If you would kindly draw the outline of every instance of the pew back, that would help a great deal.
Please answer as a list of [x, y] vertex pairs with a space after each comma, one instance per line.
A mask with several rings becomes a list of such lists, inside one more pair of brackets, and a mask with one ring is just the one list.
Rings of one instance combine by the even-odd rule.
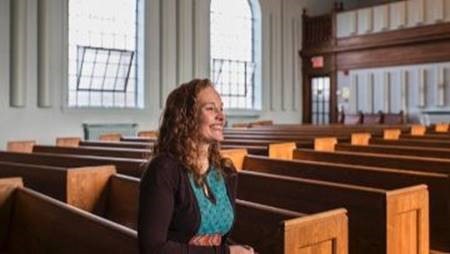
[[67, 205], [41, 194], [26, 188], [14, 188], [14, 191], [5, 191], [0, 186], [0, 199], [9, 199], [12, 205], [8, 206], [1, 204], [0, 209], [0, 214], [6, 215], [9, 219], [2, 231], [0, 242], [0, 250], [7, 253], [19, 254], [26, 253], [46, 254], [103, 253], [138, 253], [137, 233], [134, 231], [91, 214]]

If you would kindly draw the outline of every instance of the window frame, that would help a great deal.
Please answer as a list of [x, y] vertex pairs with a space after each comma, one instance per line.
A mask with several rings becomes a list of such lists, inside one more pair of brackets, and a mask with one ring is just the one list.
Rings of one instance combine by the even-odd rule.
[[69, 34], [69, 0], [64, 0], [62, 5], [63, 9], [63, 24], [62, 39], [63, 43], [62, 50], [62, 82], [61, 111], [69, 113], [91, 113], [95, 114], [109, 112], [114, 112], [126, 114], [132, 114], [136, 112], [142, 112], [148, 109], [148, 96], [145, 91], [149, 90], [144, 86], [146, 77], [144, 67], [146, 61], [144, 58], [145, 54], [146, 42], [144, 41], [146, 20], [145, 13], [147, 8], [145, 0], [136, 0], [136, 18], [135, 22], [136, 28], [136, 37], [134, 59], [136, 63], [136, 67], [135, 98], [135, 106], [131, 107], [127, 106], [122, 107], [118, 106], [99, 106], [95, 105], [85, 106], [69, 106], [69, 99]]
[[[228, 116], [232, 117], [243, 117], [256, 118], [260, 116], [262, 112], [263, 89], [262, 76], [262, 15], [260, 1], [258, 0], [246, 0], [249, 5], [251, 14], [252, 25], [251, 34], [252, 41], [251, 45], [252, 55], [252, 60], [255, 64], [256, 67], [254, 71], [253, 84], [253, 97], [253, 108], [225, 108], [224, 110]], [[213, 59], [210, 53], [209, 62], [209, 72], [210, 78], [213, 82]], [[212, 38], [211, 33], [209, 37], [209, 42], [212, 43]], [[212, 11], [210, 6], [209, 13], [211, 15]], [[210, 52], [211, 50], [211, 43], [210, 45]], [[209, 19], [211, 22], [211, 17]], [[211, 26], [210, 29], [211, 32]]]

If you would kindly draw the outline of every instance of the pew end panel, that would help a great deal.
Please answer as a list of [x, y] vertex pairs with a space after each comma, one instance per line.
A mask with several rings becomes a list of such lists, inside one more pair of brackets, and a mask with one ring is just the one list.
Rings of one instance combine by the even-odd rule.
[[156, 138], [157, 138], [159, 134], [158, 131], [139, 131], [137, 135], [139, 137]]
[[57, 137], [56, 140], [56, 146], [61, 147], [79, 147], [80, 141], [81, 143], [81, 138], [77, 137]]
[[120, 141], [122, 137], [122, 134], [118, 133], [105, 133], [107, 134], [103, 134], [99, 136], [99, 140], [102, 141]]
[[274, 124], [272, 120], [260, 120], [258, 121], [250, 122], [249, 125], [250, 128], [264, 126], [272, 126]]
[[387, 193], [387, 248], [387, 253], [402, 253], [406, 254], [411, 253], [429, 253], [429, 202], [427, 186], [425, 185], [418, 185], [410, 187], [391, 191]]
[[339, 254], [348, 253], [348, 220], [345, 209], [337, 209], [320, 213], [296, 219], [292, 219], [284, 222], [285, 232], [285, 254], [295, 254], [312, 253], [323, 254], [327, 253], [334, 254]]
[[230, 159], [233, 163], [234, 167], [238, 170], [242, 170], [243, 169], [244, 161], [245, 157], [248, 153], [247, 149], [222, 149], [220, 152], [222, 157]]
[[29, 153], [32, 153], [33, 147], [36, 143], [36, 141], [32, 140], [27, 140], [23, 141], [9, 141], [7, 144], [7, 149], [5, 149], [9, 152]]
[[231, 233], [231, 240], [241, 244], [246, 244], [252, 246], [256, 252], [263, 254], [276, 253], [284, 253], [284, 221], [294, 218], [305, 216], [305, 214], [258, 203], [236, 199], [236, 211], [237, 215], [236, 222]]
[[133, 229], [137, 229], [137, 221], [139, 198], [139, 185], [140, 179], [123, 175], [118, 174], [120, 175], [115, 175], [110, 178], [109, 186], [109, 193], [108, 197], [106, 213], [103, 217], [115, 222]]
[[16, 190], [14, 197], [14, 207], [5, 247], [6, 253], [24, 254], [26, 253], [45, 254], [106, 253], [138, 253], [137, 236], [137, 232], [71, 206], [65, 204], [49, 197], [26, 188]]
[[45, 165], [29, 164], [26, 162], [22, 163], [5, 161], [0, 161], [0, 177], [21, 177], [25, 187], [36, 190], [64, 202], [67, 202], [67, 190], [66, 186], [67, 180], [67, 172], [64, 168]]
[[109, 165], [99, 166], [75, 168], [69, 168], [67, 171], [67, 195], [66, 199], [67, 203], [76, 207], [95, 214], [103, 214], [106, 208], [107, 188], [109, 180], [116, 172], [115, 166]]
[[371, 134], [369, 133], [353, 133], [351, 136], [351, 144], [354, 145], [362, 145], [366, 146], [369, 145], [370, 137], [371, 139]]
[[435, 132], [443, 133], [447, 133], [449, 129], [449, 124], [447, 123], [437, 123], [435, 126]]
[[268, 146], [268, 150], [269, 158], [273, 158], [282, 159], [292, 160], [293, 158], [293, 151], [297, 148], [295, 142], [288, 142], [284, 143], [270, 144]]
[[16, 188], [23, 187], [23, 183], [22, 179], [18, 177], [12, 178], [0, 178], [0, 226], [1, 224], [0, 231], [0, 252], [5, 251], [5, 247], [9, 229], [10, 231], [10, 223], [13, 206], [13, 196]]
[[[330, 182], [247, 171], [241, 171], [240, 176], [238, 198], [288, 209], [300, 210], [307, 213], [315, 213], [344, 206], [349, 212], [349, 246], [350, 252], [359, 253], [385, 253], [389, 254], [418, 253], [428, 253], [429, 249], [425, 250], [425, 246], [429, 246], [428, 239], [428, 217], [427, 204], [419, 200], [410, 200], [419, 196], [427, 194], [425, 185], [412, 186], [398, 190], [388, 190], [376, 188]], [[402, 217], [404, 210], [387, 213], [393, 205], [388, 206], [388, 198], [397, 198], [400, 204], [420, 203], [420, 207], [424, 207], [422, 211], [423, 220], [413, 220], [406, 215]], [[416, 229], [416, 238], [407, 236], [396, 239], [392, 232], [407, 232], [412, 229]], [[417, 252], [408, 252], [415, 247], [419, 248]], [[407, 196], [401, 194], [404, 193], [411, 193]], [[267, 186], [270, 186], [270, 191], [267, 191]], [[417, 195], [414, 193], [422, 193]]]
[[401, 130], [399, 129], [385, 129], [383, 132], [383, 139], [390, 140], [397, 140], [399, 139], [401, 134]]
[[325, 137], [323, 138], [315, 138], [314, 141], [314, 150], [317, 151], [334, 151], [336, 145], [338, 141], [337, 142], [337, 138], [333, 137]]
[[411, 129], [410, 134], [414, 136], [421, 136], [425, 135], [426, 130], [426, 126], [417, 124], [413, 124], [415, 125], [411, 125]]
[[306, 253], [329, 254], [339, 254], [348, 253], [348, 222], [345, 209], [336, 209], [311, 215], [262, 204], [238, 199], [236, 201], [237, 219], [231, 235], [232, 240], [242, 244], [247, 244], [253, 247], [259, 253], [263, 254], [268, 253], [301, 254]]

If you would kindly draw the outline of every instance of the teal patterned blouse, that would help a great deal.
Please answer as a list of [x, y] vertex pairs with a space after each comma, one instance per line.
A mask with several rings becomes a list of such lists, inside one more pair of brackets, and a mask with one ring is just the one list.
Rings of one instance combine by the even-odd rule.
[[212, 202], [205, 194], [202, 187], [196, 185], [192, 174], [190, 174], [190, 183], [194, 192], [200, 211], [200, 224], [197, 235], [204, 235], [217, 234], [224, 235], [229, 232], [232, 226], [234, 218], [234, 212], [228, 196], [224, 178], [217, 169], [211, 166], [207, 173], [205, 180], [210, 188], [210, 192], [215, 196], [215, 203]]

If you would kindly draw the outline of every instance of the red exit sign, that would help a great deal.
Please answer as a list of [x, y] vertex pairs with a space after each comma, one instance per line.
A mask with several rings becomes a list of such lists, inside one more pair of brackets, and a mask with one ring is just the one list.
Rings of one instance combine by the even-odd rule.
[[315, 68], [323, 68], [324, 66], [324, 57], [322, 56], [316, 56], [311, 58], [312, 67]]

